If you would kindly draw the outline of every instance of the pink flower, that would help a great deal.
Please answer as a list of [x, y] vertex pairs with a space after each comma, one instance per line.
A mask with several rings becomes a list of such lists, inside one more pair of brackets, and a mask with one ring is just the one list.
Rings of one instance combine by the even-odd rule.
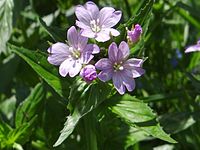
[[189, 46], [185, 51], [185, 53], [193, 52], [198, 51], [200, 51], [200, 40], [199, 40], [196, 45]]
[[78, 19], [76, 22], [76, 25], [84, 31], [80, 34], [83, 36], [90, 38], [94, 38], [99, 42], [104, 42], [109, 40], [110, 39], [110, 35], [114, 36], [118, 36], [120, 33], [116, 30], [111, 27], [115, 26], [118, 23], [120, 19], [122, 14], [121, 11], [115, 11], [115, 9], [111, 7], [105, 7], [100, 10], [99, 9], [96, 5], [96, 4], [90, 1], [83, 6], [79, 5], [76, 8], [75, 13]]
[[134, 43], [135, 43], [139, 40], [142, 33], [142, 27], [138, 24], [136, 24], [134, 28], [134, 25], [131, 31], [128, 30], [127, 33], [127, 38], [129, 42]]
[[68, 44], [63, 43], [59, 42], [54, 44], [50, 47], [49, 47], [47, 51], [49, 52], [48, 62], [54, 65], [60, 66], [59, 68], [59, 72], [61, 76], [65, 77], [68, 73], [70, 77], [74, 77], [75, 76], [79, 73], [81, 69], [83, 64], [88, 64], [90, 60], [95, 56], [91, 55], [94, 54], [99, 53], [99, 48], [97, 45], [93, 44], [87, 44], [88, 40], [88, 38], [81, 36], [81, 33], [77, 32], [76, 28], [73, 26], [68, 30], [67, 34]]
[[87, 83], [89, 83], [97, 78], [97, 73], [95, 68], [96, 67], [92, 65], [88, 65], [86, 66], [81, 70], [80, 75]]
[[132, 58], [127, 60], [127, 59], [129, 55], [129, 51], [130, 51], [127, 43], [123, 41], [122, 41], [119, 46], [119, 49], [116, 44], [116, 43], [113, 42], [109, 47], [108, 54], [109, 58], [103, 58], [98, 61], [95, 65], [95, 67], [102, 71], [98, 74], [98, 78], [102, 81], [105, 82], [111, 79], [112, 79], [114, 85], [117, 90], [120, 94], [124, 94], [125, 92], [125, 87], [126, 87], [128, 91], [133, 91], [135, 87], [135, 83], [134, 78], [135, 78], [139, 77], [145, 73], [145, 70], [141, 68], [142, 64], [143, 64], [143, 60], [141, 59]]

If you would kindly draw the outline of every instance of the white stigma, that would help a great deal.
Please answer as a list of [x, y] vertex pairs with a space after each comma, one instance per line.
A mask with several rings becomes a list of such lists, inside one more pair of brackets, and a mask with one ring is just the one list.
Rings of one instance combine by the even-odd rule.
[[119, 70], [123, 70], [124, 68], [125, 67], [121, 66], [120, 65]]

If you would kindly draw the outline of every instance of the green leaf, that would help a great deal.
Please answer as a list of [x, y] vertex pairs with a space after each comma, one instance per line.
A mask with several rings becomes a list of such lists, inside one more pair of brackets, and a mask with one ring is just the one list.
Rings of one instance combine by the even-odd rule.
[[9, 39], [12, 31], [12, 20], [13, 12], [12, 14], [13, 4], [13, 0], [1, 0], [0, 3], [0, 42], [1, 40], [0, 45], [0, 53], [6, 51], [6, 43]]
[[48, 63], [47, 58], [48, 57], [39, 51], [33, 51], [23, 48], [18, 47], [13, 45], [10, 45], [10, 49], [26, 61], [38, 74], [39, 75], [55, 90], [59, 95], [63, 97], [67, 97], [68, 95], [69, 88], [70, 84], [70, 82], [69, 78], [61, 78], [59, 74], [58, 75], [58, 70], [52, 65]]
[[6, 145], [7, 136], [10, 131], [12, 131], [12, 129], [9, 125], [4, 122], [3, 121], [0, 117], [0, 149], [3, 149]]
[[131, 122], [137, 123], [138, 122], [143, 122], [151, 120], [155, 118], [156, 116], [152, 111], [150, 107], [148, 107], [148, 105], [142, 102], [134, 101], [119, 101], [121, 102], [115, 105], [116, 106], [111, 107], [112, 112], [118, 114], [119, 116], [123, 116], [125, 118], [130, 118], [128, 119], [132, 121]]
[[35, 86], [35, 87], [30, 94], [18, 107], [16, 112], [15, 123], [16, 127], [19, 127], [25, 123], [30, 121], [33, 117], [37, 115], [39, 110], [41, 109], [42, 105], [44, 102], [44, 98], [46, 94], [45, 90], [44, 89], [43, 84], [39, 83], [39, 84]]
[[122, 97], [122, 98], [116, 105], [112, 106], [110, 106], [111, 111], [116, 114], [121, 118], [127, 123], [132, 126], [137, 128], [138, 129], [147, 133], [147, 134], [160, 139], [167, 141], [171, 143], [176, 143], [176, 141], [172, 139], [169, 135], [164, 132], [157, 121], [155, 121], [155, 119], [156, 115], [153, 113], [151, 108], [147, 106], [148, 105], [139, 100], [134, 97], [133, 97], [126, 95]]
[[181, 131], [185, 130], [193, 125], [200, 117], [200, 116], [199, 112], [176, 112], [178, 113], [166, 114], [161, 116], [159, 120], [161, 124], [165, 129], [168, 132], [173, 133], [177, 133]]
[[175, 140], [170, 137], [171, 136], [166, 133], [165, 132], [160, 125], [160, 124], [155, 121], [148, 121], [150, 122], [146, 122], [143, 124], [144, 123], [138, 124], [136, 124], [136, 128], [140, 129], [140, 130], [144, 131], [148, 134], [156, 138], [158, 138], [162, 140], [166, 141], [170, 143], [178, 143]]
[[[172, 6], [174, 5], [168, 1], [165, 2], [169, 5], [169, 6], [173, 8], [173, 7], [176, 8], [175, 11], [182, 17], [189, 22], [194, 26], [199, 29], [200, 29], [200, 24], [198, 20], [199, 19], [199, 15], [198, 18], [196, 19], [192, 16], [190, 15], [195, 13], [194, 12], [193, 10], [191, 13], [191, 8], [185, 4], [181, 3], [182, 2], [177, 2], [175, 6], [176, 7]], [[188, 9], [189, 11], [191, 14], [188, 13]]]
[[66, 33], [64, 32], [67, 32], [58, 28], [52, 27], [47, 26], [45, 22], [40, 18], [38, 18], [40, 24], [51, 37], [53, 38], [55, 42], [59, 41], [62, 42], [60, 41], [65, 41], [66, 35]]
[[[68, 138], [68, 137], [73, 131], [80, 119], [97, 107], [97, 106], [110, 96], [111, 89], [110, 85], [100, 82], [99, 83], [91, 84], [87, 86], [85, 86], [85, 82], [79, 80], [74, 84], [75, 88], [72, 85], [71, 97], [70, 102], [74, 109], [73, 110], [69, 116], [67, 117], [67, 121], [65, 122], [64, 127], [58, 139], [54, 145], [54, 147], [60, 145], [64, 140]], [[76, 99], [74, 99], [72, 95], [75, 94], [77, 94], [77, 88], [80, 93], [81, 93], [82, 90], [82, 94], [80, 94], [80, 97]], [[75, 101], [77, 102], [72, 102]], [[78, 88], [77, 86], [78, 84]]]
[[[12, 129], [9, 125], [4, 122], [0, 117], [0, 142], [2, 137], [6, 136], [8, 134], [8, 132], [10, 132]], [[1, 142], [0, 143], [1, 143]]]
[[192, 74], [188, 73], [186, 74], [187, 76], [191, 81], [193, 86], [199, 91], [200, 91], [200, 81], [195, 78]]
[[26, 143], [29, 139], [29, 138], [31, 135], [34, 128], [34, 126], [37, 121], [38, 116], [36, 114], [32, 119], [25, 123], [13, 130], [9, 132], [8, 137], [7, 144], [12, 144], [12, 145], [16, 142], [22, 144]]
[[178, 2], [177, 2], [176, 6], [177, 6], [187, 11], [192, 15], [198, 19], [199, 21], [200, 17], [198, 14], [200, 13], [200, 11], [195, 10], [194, 8], [180, 1]]

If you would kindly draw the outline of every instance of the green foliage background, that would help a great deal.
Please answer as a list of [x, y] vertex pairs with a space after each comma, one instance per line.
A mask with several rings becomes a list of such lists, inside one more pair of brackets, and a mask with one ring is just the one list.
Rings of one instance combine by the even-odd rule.
[[[136, 80], [136, 89], [130, 93], [120, 97], [110, 83], [104, 83], [97, 81], [89, 85], [84, 82], [78, 77], [73, 79], [68, 77], [63, 78], [59, 75], [57, 67], [50, 65], [47, 61], [49, 42], [54, 43], [59, 41], [64, 42], [66, 38], [66, 30], [75, 23], [74, 7], [79, 4], [85, 4], [85, 0], [28, 0], [0, 0], [0, 7], [0, 149], [5, 150], [9, 149], [26, 150], [48, 150], [52, 149], [59, 150], [67, 149], [72, 150], [126, 150], [147, 150], [151, 149], [160, 150], [181, 150], [186, 149], [199, 150], [200, 144], [200, 91], [200, 56], [199, 52], [186, 54], [184, 52], [186, 46], [195, 44], [200, 36], [200, 1], [196, 0], [123, 0], [97, 0], [93, 1], [100, 7], [111, 6], [123, 12], [123, 18], [117, 27], [121, 35], [113, 40], [118, 43], [125, 38], [125, 27], [131, 28], [132, 24], [140, 23], [143, 28], [143, 33], [140, 41], [131, 48], [131, 57], [147, 58], [143, 66], [146, 71], [144, 76]], [[100, 45], [102, 49], [106, 49], [111, 41]]]

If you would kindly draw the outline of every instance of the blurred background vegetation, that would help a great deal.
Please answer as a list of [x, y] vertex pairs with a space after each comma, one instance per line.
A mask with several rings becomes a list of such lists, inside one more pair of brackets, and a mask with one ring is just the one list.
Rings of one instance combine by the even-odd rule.
[[[142, 41], [139, 45], [142, 50], [140, 56], [148, 57], [144, 64], [146, 72], [145, 76], [137, 80], [137, 85], [135, 90], [131, 94], [142, 100], [150, 106], [159, 117], [158, 119], [166, 132], [172, 134], [172, 136], [178, 143], [172, 144], [156, 139], [144, 136], [143, 134], [132, 131], [127, 132], [128, 126], [112, 113], [109, 108], [99, 109], [97, 132], [97, 136], [99, 149], [106, 150], [121, 150], [125, 149], [132, 150], [148, 150], [152, 149], [159, 150], [199, 150], [200, 144], [200, 99], [199, 95], [200, 87], [200, 52], [184, 54], [185, 46], [195, 44], [200, 36], [200, 0], [155, 0], [152, 9], [152, 14], [150, 17], [147, 32]], [[74, 7], [79, 4], [84, 4], [86, 0], [17, 0], [0, 0], [0, 104], [0, 149], [10, 149], [14, 148], [20, 150], [24, 149], [31, 150], [68, 149], [72, 150], [86, 149], [87, 138], [84, 137], [84, 124], [82, 119], [73, 133], [61, 146], [54, 148], [52, 146], [57, 139], [69, 112], [66, 106], [68, 101], [67, 99], [60, 96], [22, 59], [12, 52], [8, 43], [21, 47], [35, 51], [40, 51], [47, 56], [46, 50], [49, 46], [48, 42], [63, 41], [66, 39], [66, 32], [69, 27], [75, 24]], [[120, 22], [126, 22], [129, 18], [134, 17], [137, 13], [148, 1], [132, 0], [93, 0], [99, 7], [110, 6], [123, 12], [123, 17]], [[52, 38], [47, 30], [44, 26], [45, 22], [50, 31], [54, 33], [57, 39]], [[28, 111], [22, 112], [21, 106]], [[104, 106], [106, 101], [99, 106]], [[132, 55], [137, 56], [136, 52]]]

